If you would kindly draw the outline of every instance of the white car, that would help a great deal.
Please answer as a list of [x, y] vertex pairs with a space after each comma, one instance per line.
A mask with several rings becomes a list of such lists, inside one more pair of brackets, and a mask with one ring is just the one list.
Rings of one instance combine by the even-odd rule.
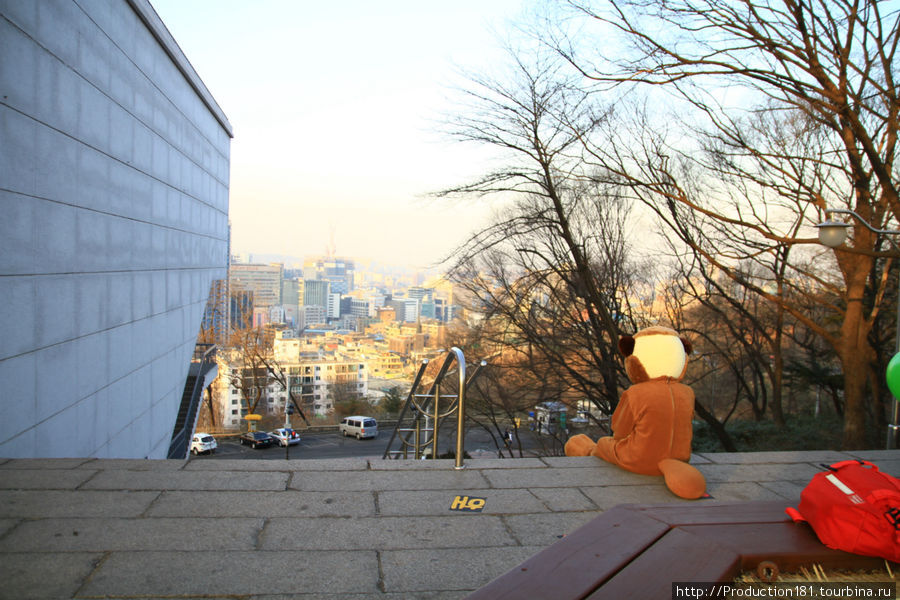
[[293, 445], [300, 444], [301, 438], [295, 430], [286, 428], [280, 428], [269, 432], [269, 435], [275, 438], [280, 446]]
[[207, 433], [195, 433], [192, 438], [190, 447], [190, 451], [195, 455], [208, 452], [213, 454], [217, 448], [217, 443], [214, 437]]

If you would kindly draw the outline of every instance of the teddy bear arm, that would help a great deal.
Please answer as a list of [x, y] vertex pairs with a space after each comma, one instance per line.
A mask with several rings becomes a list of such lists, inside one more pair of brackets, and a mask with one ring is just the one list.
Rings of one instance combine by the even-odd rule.
[[635, 417], [630, 399], [629, 391], [627, 389], [621, 396], [618, 404], [611, 417], [610, 424], [613, 433], [613, 437], [617, 440], [623, 439], [629, 436], [634, 432], [635, 426]]

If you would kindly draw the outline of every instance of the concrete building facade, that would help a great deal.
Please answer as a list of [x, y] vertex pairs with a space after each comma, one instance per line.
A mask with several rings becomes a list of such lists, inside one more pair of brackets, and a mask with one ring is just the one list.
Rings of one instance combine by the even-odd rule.
[[0, 231], [0, 379], [3, 417], [0, 421], [0, 457], [166, 457], [211, 282], [226, 277], [231, 125], [147, 0], [110, 0], [101, 2], [0, 0]]

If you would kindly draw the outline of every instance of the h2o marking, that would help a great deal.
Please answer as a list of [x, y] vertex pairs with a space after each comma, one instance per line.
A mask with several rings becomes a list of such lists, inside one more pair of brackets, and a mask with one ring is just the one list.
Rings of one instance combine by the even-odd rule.
[[451, 505], [450, 510], [456, 511], [475, 512], [482, 512], [486, 502], [486, 498], [463, 496], [456, 495]]

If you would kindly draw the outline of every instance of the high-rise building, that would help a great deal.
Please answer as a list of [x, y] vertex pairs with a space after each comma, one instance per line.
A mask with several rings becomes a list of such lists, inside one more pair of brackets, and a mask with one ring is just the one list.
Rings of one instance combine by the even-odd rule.
[[295, 279], [284, 279], [282, 283], [281, 300], [281, 304], [286, 305], [291, 305], [295, 306], [301, 304], [301, 298], [300, 291], [302, 282]]
[[421, 302], [428, 301], [432, 301], [434, 297], [434, 289], [428, 288], [413, 286], [415, 287], [410, 287], [407, 291], [407, 296], [410, 298], [416, 298]]
[[360, 299], [354, 298], [351, 300], [350, 315], [358, 317], [374, 317], [376, 313], [376, 308], [370, 299]]
[[252, 264], [232, 263], [229, 272], [229, 285], [232, 290], [253, 291], [254, 305], [257, 309], [282, 304], [281, 300], [283, 265], [277, 263], [269, 264]]
[[303, 300], [302, 304], [306, 306], [318, 306], [326, 308], [328, 304], [328, 295], [330, 290], [329, 282], [322, 280], [304, 280]]
[[51, 2], [0, 1], [0, 136], [0, 202], [4, 206], [0, 226], [0, 370], [4, 415], [0, 422], [0, 457], [83, 457], [166, 458], [212, 282], [226, 277], [231, 124], [147, 0], [91, 2], [55, 0]]
[[394, 308], [397, 316], [397, 321], [408, 322], [415, 322], [419, 317], [419, 300], [414, 298], [395, 298], [387, 303]]
[[341, 294], [335, 293], [329, 293], [327, 297], [327, 318], [330, 320], [339, 319], [341, 315]]
[[254, 307], [253, 292], [242, 290], [232, 290], [229, 297], [229, 305], [230, 325], [232, 330], [251, 327], [253, 322]]
[[221, 345], [225, 343], [229, 332], [228, 312], [229, 308], [227, 279], [216, 279], [212, 283], [203, 316], [201, 330], [207, 335], [204, 341]]

